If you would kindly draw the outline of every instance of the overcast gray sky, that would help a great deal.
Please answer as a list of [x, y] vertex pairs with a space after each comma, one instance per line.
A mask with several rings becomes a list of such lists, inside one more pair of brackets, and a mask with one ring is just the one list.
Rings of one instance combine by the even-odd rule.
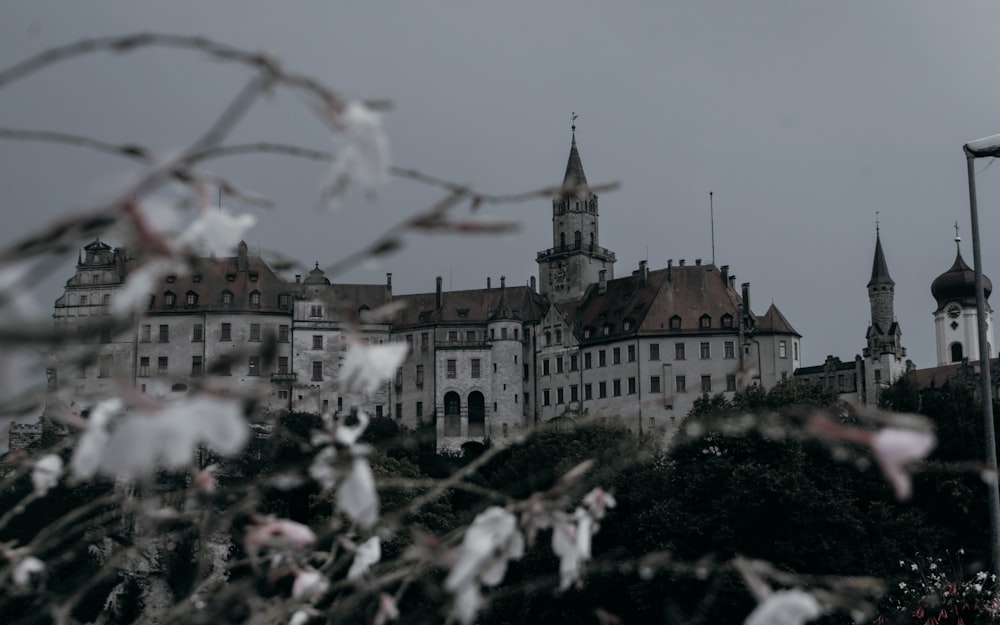
[[[601, 241], [618, 254], [617, 274], [627, 275], [647, 253], [652, 268], [664, 267], [668, 259], [712, 259], [708, 193], [715, 192], [716, 260], [752, 285], [753, 307], [761, 314], [773, 299], [803, 336], [803, 362], [817, 365], [830, 353], [846, 359], [861, 351], [869, 318], [866, 288], [874, 245], [875, 211], [880, 211], [882, 240], [896, 287], [896, 312], [910, 356], [920, 367], [935, 365], [930, 282], [954, 261], [953, 221], [970, 240], [963, 142], [1000, 132], [1000, 94], [996, 42], [1000, 3], [919, 1], [545, 2], [441, 2], [61, 1], [9, 0], [0, 7], [0, 64], [5, 66], [50, 46], [88, 37], [148, 30], [205, 35], [240, 46], [268, 50], [289, 66], [357, 96], [390, 99], [395, 106], [385, 117], [394, 163], [469, 184], [485, 192], [521, 191], [560, 182], [569, 148], [569, 112], [579, 112], [577, 139], [589, 181], [621, 181], [622, 189], [601, 197]], [[249, 76], [245, 70], [204, 60], [193, 53], [156, 50], [115, 57], [101, 55], [66, 63], [0, 91], [0, 126], [62, 130], [118, 141], [138, 141], [162, 150], [181, 147], [209, 122]], [[275, 200], [247, 242], [288, 253], [305, 262], [331, 263], [403, 216], [434, 201], [437, 192], [396, 179], [370, 199], [356, 192], [338, 214], [316, 211], [321, 165], [275, 157], [250, 156], [211, 163], [211, 168]], [[489, 274], [520, 285], [536, 274], [535, 252], [550, 246], [550, 203], [537, 201], [494, 210], [522, 221], [521, 232], [495, 239], [418, 237], [400, 254], [342, 277], [345, 282], [381, 282], [391, 270], [396, 292], [432, 291], [436, 274], [455, 289], [483, 287]], [[111, 188], [129, 167], [120, 160], [70, 148], [0, 142], [0, 189], [3, 245]], [[263, 101], [239, 127], [235, 141], [279, 140], [327, 150], [334, 145], [325, 129], [288, 95]], [[986, 272], [1000, 281], [1000, 168], [988, 168], [979, 177]], [[41, 295], [47, 308], [58, 291], [50, 283]]]

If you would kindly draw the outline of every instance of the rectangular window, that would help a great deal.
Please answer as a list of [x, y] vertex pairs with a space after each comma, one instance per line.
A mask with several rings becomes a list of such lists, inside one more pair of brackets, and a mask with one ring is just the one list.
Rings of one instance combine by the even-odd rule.
[[220, 333], [220, 341], [231, 341], [231, 323], [222, 323]]
[[636, 349], [635, 345], [629, 345], [627, 349], [627, 362], [634, 362], [636, 359]]
[[505, 340], [508, 338], [507, 335], [507, 327], [503, 326], [505, 327], [501, 327], [501, 339]]
[[543, 389], [543, 406], [547, 406], [551, 405], [550, 402], [550, 390], [548, 389]]
[[785, 340], [780, 340], [778, 347], [778, 356], [783, 359], [787, 358], [787, 344]]
[[287, 356], [280, 356], [277, 363], [278, 365], [278, 369], [277, 373], [282, 374], [289, 374], [289, 360]]
[[323, 349], [323, 335], [312, 335], [312, 349]]
[[251, 323], [250, 326], [249, 341], [255, 342], [259, 342], [261, 339], [261, 327], [259, 323]]
[[874, 369], [874, 382], [877, 384], [881, 382], [882, 376], [882, 371], [878, 369]]
[[579, 400], [579, 393], [577, 385], [570, 385], [570, 401], [575, 402]]
[[710, 359], [711, 355], [710, 344], [709, 342], [700, 342], [700, 359]]
[[416, 365], [415, 376], [415, 383], [417, 387], [422, 387], [424, 383], [424, 365]]
[[112, 342], [112, 332], [110, 327], [100, 327], [100, 342], [106, 344]]
[[584, 400], [592, 400], [592, 384], [588, 383], [584, 385]]
[[675, 343], [675, 360], [685, 360], [686, 356], [685, 343]]
[[636, 394], [637, 390], [636, 389], [636, 377], [629, 377], [627, 382], [628, 394]]
[[191, 373], [192, 377], [198, 377], [203, 375], [203, 360], [201, 356], [192, 356], [192, 364]]
[[[660, 361], [660, 352], [659, 347], [661, 346], [657, 343], [651, 343], [649, 346], [649, 361]], [[683, 343], [679, 344], [682, 347], [681, 352], [683, 355]]]
[[323, 370], [322, 361], [312, 361], [312, 381], [322, 381], [323, 377], [322, 370]]
[[702, 375], [701, 378], [701, 391], [704, 393], [708, 393], [712, 391], [712, 380], [710, 375]]
[[193, 325], [192, 332], [192, 342], [204, 342], [204, 329], [203, 324], [197, 323]]
[[143, 324], [141, 327], [140, 342], [148, 343], [151, 342], [151, 324]]
[[395, 415], [396, 419], [401, 419], [402, 417], [402, 404], [400, 403], [396, 403], [395, 408]]
[[621, 364], [621, 349], [616, 347], [617, 348], [613, 348], [612, 356], [613, 356], [612, 360], [615, 365]]
[[613, 382], [613, 396], [621, 396], [621, 380], [616, 378]]
[[557, 357], [556, 360], [556, 369], [557, 373], [563, 373], [564, 369], [564, 361], [563, 357]]
[[598, 394], [599, 398], [607, 398], [607, 383], [603, 381], [598, 383]]
[[661, 393], [661, 380], [660, 376], [650, 376], [650, 393]]
[[529, 377], [529, 365], [525, 364], [524, 366], [523, 364], [523, 379], [524, 381], [528, 381]]
[[476, 331], [472, 330], [468, 330], [470, 331], [466, 331], [466, 340], [467, 342], [472, 343], [476, 341]]
[[250, 356], [249, 358], [248, 375], [251, 376], [260, 376], [260, 356]]
[[550, 361], [547, 359], [543, 359], [542, 363], [543, 365], [543, 375], [550, 375]]
[[452, 330], [448, 331], [448, 341], [451, 342], [457, 342], [458, 340], [458, 331], [456, 330]]
[[471, 361], [471, 378], [481, 378], [481, 360], [478, 358], [472, 358]]
[[102, 355], [99, 359], [99, 377], [106, 378], [111, 376], [112, 362], [112, 355]]
[[448, 359], [446, 366], [446, 377], [453, 379], [457, 377], [457, 360], [453, 359]]
[[679, 393], [686, 392], [686, 378], [683, 374], [675, 377], [675, 391]]
[[564, 389], [561, 387], [557, 389], [557, 404], [563, 404], [564, 402]]
[[280, 324], [278, 330], [278, 342], [283, 343], [289, 343], [289, 326], [285, 324]]
[[425, 332], [421, 334], [421, 351], [427, 351], [429, 343], [429, 333]]
[[422, 417], [423, 415], [423, 402], [421, 401], [417, 401], [415, 405], [415, 416], [418, 417]]
[[168, 374], [168, 357], [158, 357], [158, 374], [163, 375]]
[[376, 418], [379, 418], [383, 417], [383, 405], [376, 405], [376, 415], [375, 413]]
[[148, 377], [149, 375], [150, 357], [140, 357], [139, 362], [139, 366], [138, 377]]
[[794, 358], [795, 360], [799, 360], [799, 345], [797, 341], [793, 341], [793, 346]]
[[570, 371], [578, 371], [578, 355], [573, 353], [570, 357]]
[[599, 350], [598, 354], [599, 358], [597, 359], [599, 360], [598, 367], [606, 367], [606, 350]]
[[588, 370], [592, 368], [592, 354], [588, 352], [584, 354], [584, 369], [588, 369]]
[[159, 343], [169, 343], [169, 326], [165, 324], [161, 324], [159, 327]]
[[737, 389], [737, 382], [735, 374], [728, 374], [726, 377], [726, 388], [727, 392], [735, 392]]
[[322, 317], [323, 312], [322, 310], [322, 306], [318, 305], [310, 305], [309, 313], [309, 317]]
[[732, 341], [726, 341], [724, 344], [724, 358], [729, 359], [735, 359], [735, 343]]

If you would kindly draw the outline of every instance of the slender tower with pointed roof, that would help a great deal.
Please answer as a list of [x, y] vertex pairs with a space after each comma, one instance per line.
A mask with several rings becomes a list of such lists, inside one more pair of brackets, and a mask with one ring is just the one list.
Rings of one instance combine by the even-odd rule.
[[601, 271], [605, 271], [605, 279], [612, 279], [615, 254], [599, 245], [599, 231], [598, 196], [589, 189], [575, 137], [576, 126], [574, 122], [570, 152], [559, 197], [555, 198], [552, 205], [553, 247], [538, 253], [540, 292], [557, 303], [581, 299], [589, 285], [597, 282]]
[[878, 223], [876, 223], [876, 242], [871, 275], [867, 287], [869, 295], [871, 314], [870, 324], [866, 336], [867, 345], [863, 351], [865, 362], [864, 372], [865, 382], [864, 390], [866, 403], [873, 406], [878, 400], [879, 391], [891, 384], [906, 372], [906, 350], [901, 343], [901, 329], [894, 316], [894, 282], [889, 273], [888, 266], [881, 243]]

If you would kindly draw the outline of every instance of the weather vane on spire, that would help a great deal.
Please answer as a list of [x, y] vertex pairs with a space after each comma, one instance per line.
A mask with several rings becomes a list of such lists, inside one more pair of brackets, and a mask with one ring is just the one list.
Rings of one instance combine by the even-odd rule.
[[880, 224], [879, 219], [879, 212], [877, 209], [875, 212], [876, 221], [875, 219], [876, 227], [876, 231], [877, 237], [879, 234], [879, 228]]
[[571, 129], [575, 134], [576, 126], [575, 121], [579, 116], [575, 112], [571, 112], [571, 121], [572, 123]]
[[957, 220], [954, 225], [955, 232], [955, 236], [954, 240], [957, 248], [960, 248], [960, 244], [961, 238], [959, 235], [959, 226]]

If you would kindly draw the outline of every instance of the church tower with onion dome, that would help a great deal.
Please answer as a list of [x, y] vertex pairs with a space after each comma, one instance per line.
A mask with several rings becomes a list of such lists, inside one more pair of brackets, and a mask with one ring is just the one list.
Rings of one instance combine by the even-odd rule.
[[[956, 258], [951, 268], [937, 277], [930, 286], [938, 307], [934, 312], [936, 341], [937, 365], [942, 366], [967, 360], [977, 362], [980, 358], [974, 273], [961, 256], [960, 243], [956, 224]], [[986, 301], [987, 340], [986, 355], [990, 355], [995, 345], [991, 306]], [[991, 281], [984, 274], [983, 279], [984, 294], [988, 301], [992, 288]]]

